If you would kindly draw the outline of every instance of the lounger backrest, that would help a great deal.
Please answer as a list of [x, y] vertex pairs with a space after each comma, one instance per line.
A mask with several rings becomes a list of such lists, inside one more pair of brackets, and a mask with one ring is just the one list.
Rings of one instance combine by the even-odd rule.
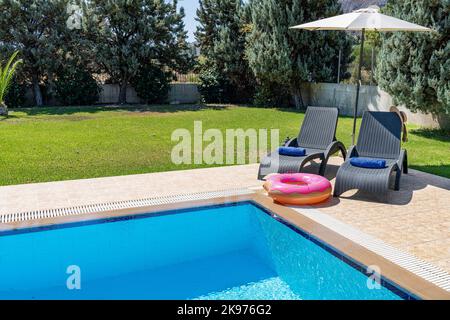
[[357, 150], [359, 155], [363, 157], [369, 157], [393, 159], [397, 159], [399, 155], [401, 146], [401, 140], [402, 124], [401, 120], [397, 114], [393, 112], [364, 112], [358, 140], [357, 143]]
[[338, 115], [339, 113], [337, 108], [319, 107], [308, 107], [306, 112], [305, 117], [298, 136], [298, 145], [302, 147], [317, 149], [326, 149], [335, 139], [336, 128], [338, 119]]

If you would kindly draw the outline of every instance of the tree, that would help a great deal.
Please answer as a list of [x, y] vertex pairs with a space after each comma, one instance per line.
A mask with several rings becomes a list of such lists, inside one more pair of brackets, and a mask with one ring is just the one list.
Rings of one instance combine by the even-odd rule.
[[57, 70], [61, 65], [61, 45], [65, 42], [64, 38], [67, 34], [66, 21], [68, 18], [66, 11], [68, 1], [62, 0], [35, 0], [31, 1], [15, 0], [1, 0], [0, 5], [0, 41], [13, 51], [18, 50], [22, 53], [20, 55], [24, 62], [21, 72], [31, 81], [36, 105], [40, 106], [44, 103], [40, 86], [42, 80], [50, 78], [52, 70]]
[[[201, 86], [204, 92], [209, 92], [211, 97], [216, 97], [224, 102], [235, 102], [241, 100], [247, 100], [252, 95], [253, 87], [253, 76], [245, 58], [246, 32], [245, 34], [246, 18], [244, 7], [242, 0], [200, 0], [200, 5], [197, 11], [197, 20], [199, 24], [195, 35], [203, 58], [199, 66], [200, 72]], [[217, 93], [218, 95], [210, 93]]]
[[254, 0], [250, 3], [251, 9], [251, 30], [247, 38], [248, 43], [246, 53], [250, 66], [260, 85], [268, 88], [275, 85], [286, 86], [292, 95], [297, 108], [303, 106], [300, 88], [301, 82], [335, 82], [337, 78], [339, 50], [342, 49], [341, 74], [341, 79], [348, 77], [346, 66], [351, 58], [351, 42], [347, 34], [343, 32], [294, 30], [288, 27], [340, 14], [342, 13], [338, 0]]
[[390, 1], [385, 9], [387, 14], [434, 29], [437, 32], [427, 33], [415, 33], [409, 32], [387, 33], [382, 35], [382, 44], [378, 59], [377, 78], [380, 87], [392, 95], [396, 103], [404, 104], [413, 111], [417, 110], [434, 113], [450, 112], [450, 22], [449, 18], [450, 10], [450, 1], [418, 0]]
[[97, 61], [101, 68], [115, 81], [120, 84], [119, 104], [126, 103], [126, 88], [142, 67], [148, 64], [160, 65], [177, 70], [186, 66], [188, 58], [188, 50], [186, 42], [186, 33], [183, 22], [184, 12], [182, 8], [178, 11], [177, 6], [177, 1], [169, 2], [162, 0], [93, 0], [88, 2], [88, 7], [86, 12], [87, 20], [86, 33]]

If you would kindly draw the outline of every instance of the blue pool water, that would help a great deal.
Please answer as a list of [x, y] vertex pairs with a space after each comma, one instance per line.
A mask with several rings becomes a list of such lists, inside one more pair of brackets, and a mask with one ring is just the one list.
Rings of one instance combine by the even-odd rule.
[[[380, 289], [368, 289], [368, 276], [358, 269], [364, 270], [321, 243], [305, 234], [279, 221], [252, 203], [246, 202], [228, 205], [105, 220], [56, 226], [44, 229], [27, 229], [17, 232], [0, 233], [0, 299], [247, 299], [399, 299], [412, 297], [385, 281]], [[69, 290], [67, 286], [68, 278], [70, 284], [80, 284], [80, 289]]]

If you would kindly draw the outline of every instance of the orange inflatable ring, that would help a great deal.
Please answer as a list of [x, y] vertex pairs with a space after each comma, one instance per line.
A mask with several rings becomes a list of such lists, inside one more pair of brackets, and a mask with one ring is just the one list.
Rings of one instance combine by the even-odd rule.
[[275, 174], [268, 177], [263, 187], [267, 191], [269, 196], [275, 201], [282, 204], [297, 205], [302, 205], [315, 204], [326, 200], [330, 197], [332, 189], [331, 183], [325, 178], [319, 175], [303, 173], [296, 173], [292, 174]]

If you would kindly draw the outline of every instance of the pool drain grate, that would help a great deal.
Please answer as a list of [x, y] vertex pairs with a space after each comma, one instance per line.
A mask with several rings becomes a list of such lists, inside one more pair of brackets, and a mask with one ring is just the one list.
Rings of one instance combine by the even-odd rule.
[[154, 197], [136, 200], [130, 200], [98, 204], [83, 205], [64, 208], [31, 211], [29, 212], [9, 213], [0, 215], [0, 223], [12, 223], [58, 217], [96, 213], [124, 209], [128, 209], [167, 204], [194, 201], [237, 196], [252, 194], [255, 192], [248, 189], [227, 189], [229, 190], [224, 190], [186, 194], [168, 196]]

